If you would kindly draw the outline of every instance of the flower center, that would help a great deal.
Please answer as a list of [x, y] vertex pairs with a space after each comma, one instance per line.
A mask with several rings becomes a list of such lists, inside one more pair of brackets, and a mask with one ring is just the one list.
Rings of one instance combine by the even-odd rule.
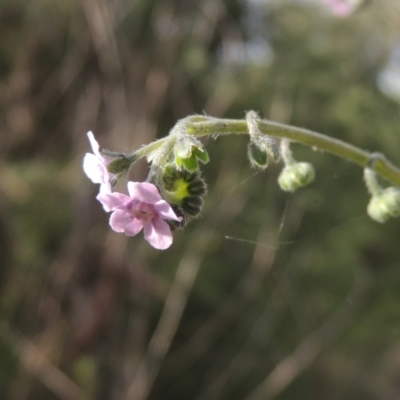
[[147, 222], [151, 221], [154, 217], [156, 213], [155, 213], [153, 205], [139, 201], [137, 205], [132, 210], [132, 214], [138, 219]]

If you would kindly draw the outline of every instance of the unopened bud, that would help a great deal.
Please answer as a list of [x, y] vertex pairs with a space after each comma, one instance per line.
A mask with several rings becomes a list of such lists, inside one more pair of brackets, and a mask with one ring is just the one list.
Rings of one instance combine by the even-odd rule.
[[203, 203], [203, 198], [207, 191], [207, 187], [199, 172], [200, 171], [190, 172], [184, 169], [178, 170], [174, 165], [169, 165], [163, 170], [161, 190], [165, 199], [170, 203], [176, 214], [182, 218], [181, 222], [171, 221], [166, 221], [172, 229], [179, 228], [183, 228], [190, 220], [199, 216]]
[[292, 192], [298, 188], [305, 186], [309, 184], [314, 180], [315, 176], [315, 171], [313, 165], [307, 162], [300, 162], [285, 166], [278, 178], [278, 182], [282, 190]]
[[278, 147], [275, 142], [271, 137], [267, 136], [263, 136], [259, 135], [261, 136], [252, 137], [250, 142], [248, 145], [248, 157], [252, 167], [255, 167], [260, 169], [264, 169], [268, 166], [269, 158], [270, 156], [276, 163], [280, 158], [280, 152]]
[[400, 216], [400, 190], [394, 187], [390, 187], [385, 189], [380, 193], [373, 196], [370, 201], [367, 208], [368, 215], [373, 219], [378, 222], [384, 222], [391, 217], [395, 217]]
[[198, 170], [198, 161], [204, 163], [208, 163], [209, 159], [208, 155], [201, 142], [195, 138], [188, 135], [182, 135], [176, 140], [174, 150], [175, 162], [176, 166], [180, 169], [185, 169], [191, 172]]
[[205, 164], [209, 162], [209, 157], [207, 152], [202, 146], [200, 147], [197, 146], [193, 148], [193, 153], [198, 160]]
[[107, 166], [108, 173], [109, 172], [118, 175], [119, 175], [123, 174], [127, 172], [134, 161], [132, 157], [128, 157], [123, 154], [118, 154], [115, 159], [110, 162]]
[[189, 137], [191, 136], [185, 135], [184, 136], [180, 136], [176, 141], [174, 147], [174, 151], [175, 157], [178, 157], [183, 159], [188, 158], [192, 155], [192, 148], [198, 141], [194, 138]]
[[248, 156], [251, 166], [260, 169], [265, 169], [268, 165], [268, 155], [266, 151], [253, 142], [248, 143]]
[[180, 170], [182, 167], [188, 171], [192, 172], [197, 170], [198, 169], [198, 165], [197, 158], [194, 156], [196, 155], [191, 155], [191, 156], [187, 158], [184, 158], [176, 157], [175, 160], [176, 165]]

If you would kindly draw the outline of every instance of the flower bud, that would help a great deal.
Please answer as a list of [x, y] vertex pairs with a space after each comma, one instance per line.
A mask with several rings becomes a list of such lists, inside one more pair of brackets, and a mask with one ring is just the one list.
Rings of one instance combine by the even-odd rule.
[[285, 166], [278, 178], [278, 182], [282, 190], [292, 192], [298, 188], [310, 184], [314, 180], [315, 176], [315, 171], [313, 165], [307, 162], [297, 162], [290, 165]]
[[171, 228], [171, 229], [182, 228], [192, 219], [199, 216], [203, 203], [203, 197], [207, 191], [207, 187], [199, 172], [200, 171], [190, 172], [184, 169], [180, 170], [169, 164], [164, 170], [162, 176], [162, 188], [160, 188], [164, 197], [170, 204], [177, 216], [182, 217], [182, 221], [167, 221]]
[[197, 146], [193, 148], [193, 153], [198, 160], [205, 164], [209, 162], [209, 157], [207, 151], [201, 146]]
[[195, 138], [188, 135], [182, 135], [176, 140], [174, 148], [174, 157], [176, 166], [180, 169], [184, 169], [191, 172], [198, 170], [198, 161], [204, 163], [208, 163], [209, 159], [208, 155], [203, 146], [201, 142]]
[[384, 222], [391, 217], [395, 217], [400, 216], [400, 190], [394, 187], [390, 187], [385, 189], [380, 193], [372, 197], [368, 205], [367, 210], [368, 215], [374, 220], [378, 222]]
[[248, 153], [247, 151], [248, 156], [251, 166], [260, 169], [265, 169], [268, 165], [268, 155], [266, 151], [255, 143], [256, 142], [250, 142], [248, 145]]
[[183, 158], [177, 157], [175, 158], [175, 162], [176, 166], [180, 169], [184, 169], [188, 171], [193, 172], [197, 170], [198, 169], [198, 165], [197, 158], [193, 155], [191, 155], [191, 156], [187, 158]]
[[276, 163], [280, 158], [280, 152], [278, 147], [273, 139], [268, 136], [262, 135], [252, 136], [250, 143], [248, 145], [248, 156], [251, 166], [261, 169], [265, 169], [268, 165], [268, 158], [271, 157]]
[[108, 172], [118, 175], [122, 175], [128, 171], [132, 163], [133, 162], [131, 158], [129, 158], [124, 155], [120, 154], [120, 155], [108, 164], [107, 168]]

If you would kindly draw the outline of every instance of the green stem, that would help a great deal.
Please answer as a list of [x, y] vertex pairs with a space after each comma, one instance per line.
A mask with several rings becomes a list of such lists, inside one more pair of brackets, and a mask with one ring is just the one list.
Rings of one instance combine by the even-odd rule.
[[376, 196], [383, 192], [381, 191], [383, 190], [378, 181], [375, 172], [369, 168], [365, 168], [364, 171], [364, 180], [366, 184], [368, 190], [371, 195], [372, 196]]
[[[345, 142], [305, 129], [266, 120], [259, 120], [259, 128], [262, 133], [273, 137], [289, 139], [290, 141], [299, 143], [319, 150], [328, 152], [363, 167], [368, 167], [372, 169], [376, 172], [383, 178], [395, 185], [400, 186], [400, 169], [387, 160], [384, 155], [367, 152]], [[189, 118], [187, 120], [187, 133], [197, 137], [213, 135], [244, 134], [248, 134], [248, 130], [246, 120], [223, 119], [208, 117], [206, 121], [194, 121]]]
[[132, 162], [144, 157], [158, 149], [162, 146], [169, 137], [168, 136], [150, 143], [140, 148], [130, 155], [129, 157], [132, 161]]
[[282, 139], [280, 145], [281, 155], [284, 162], [285, 166], [289, 166], [295, 164], [296, 162], [297, 161], [293, 158], [292, 153], [290, 147], [290, 142], [289, 140], [285, 138], [286, 139]]

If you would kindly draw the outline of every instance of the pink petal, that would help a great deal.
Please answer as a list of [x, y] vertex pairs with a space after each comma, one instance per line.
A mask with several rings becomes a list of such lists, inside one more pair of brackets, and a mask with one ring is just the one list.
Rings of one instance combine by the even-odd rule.
[[112, 190], [110, 182], [107, 182], [100, 185], [99, 193], [102, 194], [111, 194], [112, 192]]
[[107, 212], [115, 210], [119, 208], [124, 208], [125, 205], [131, 201], [131, 200], [127, 195], [120, 193], [116, 192], [112, 193], [108, 193], [100, 192], [96, 198], [102, 203], [104, 208]]
[[99, 145], [97, 141], [96, 141], [92, 132], [90, 130], [87, 134], [88, 138], [92, 148], [93, 152], [96, 157], [101, 159], [102, 158], [99, 150]]
[[114, 231], [119, 232], [125, 232], [125, 234], [129, 236], [133, 236], [137, 234], [143, 227], [143, 222], [135, 218], [129, 213], [123, 210], [117, 210], [112, 213], [110, 220], [110, 225]]
[[104, 183], [109, 181], [109, 174], [104, 164], [94, 155], [90, 153], [86, 153], [84, 158], [83, 165], [83, 169], [87, 176], [91, 179], [93, 183]]
[[151, 222], [144, 224], [144, 234], [145, 240], [147, 240], [154, 248], [162, 250], [167, 249], [172, 243], [173, 239], [170, 228], [166, 222], [156, 217]]
[[110, 225], [113, 230], [117, 232], [124, 232], [126, 227], [127, 223], [129, 223], [132, 217], [130, 214], [123, 210], [115, 210], [111, 215], [109, 222]]
[[92, 148], [92, 150], [95, 156], [100, 162], [106, 166], [112, 161], [112, 160], [113, 159], [103, 155], [100, 151], [100, 147], [98, 143], [95, 139], [93, 134], [90, 130], [87, 134], [89, 140]]
[[128, 182], [128, 190], [131, 197], [140, 201], [151, 204], [155, 204], [162, 199], [155, 185], [147, 182]]
[[140, 220], [136, 218], [133, 218], [125, 228], [125, 234], [128, 236], [134, 236], [142, 230], [143, 226], [143, 221]]
[[176, 215], [173, 210], [169, 203], [168, 204], [165, 200], [161, 200], [155, 204], [154, 205], [154, 209], [157, 213], [162, 219], [166, 219], [179, 221], [183, 218], [176, 216]]

